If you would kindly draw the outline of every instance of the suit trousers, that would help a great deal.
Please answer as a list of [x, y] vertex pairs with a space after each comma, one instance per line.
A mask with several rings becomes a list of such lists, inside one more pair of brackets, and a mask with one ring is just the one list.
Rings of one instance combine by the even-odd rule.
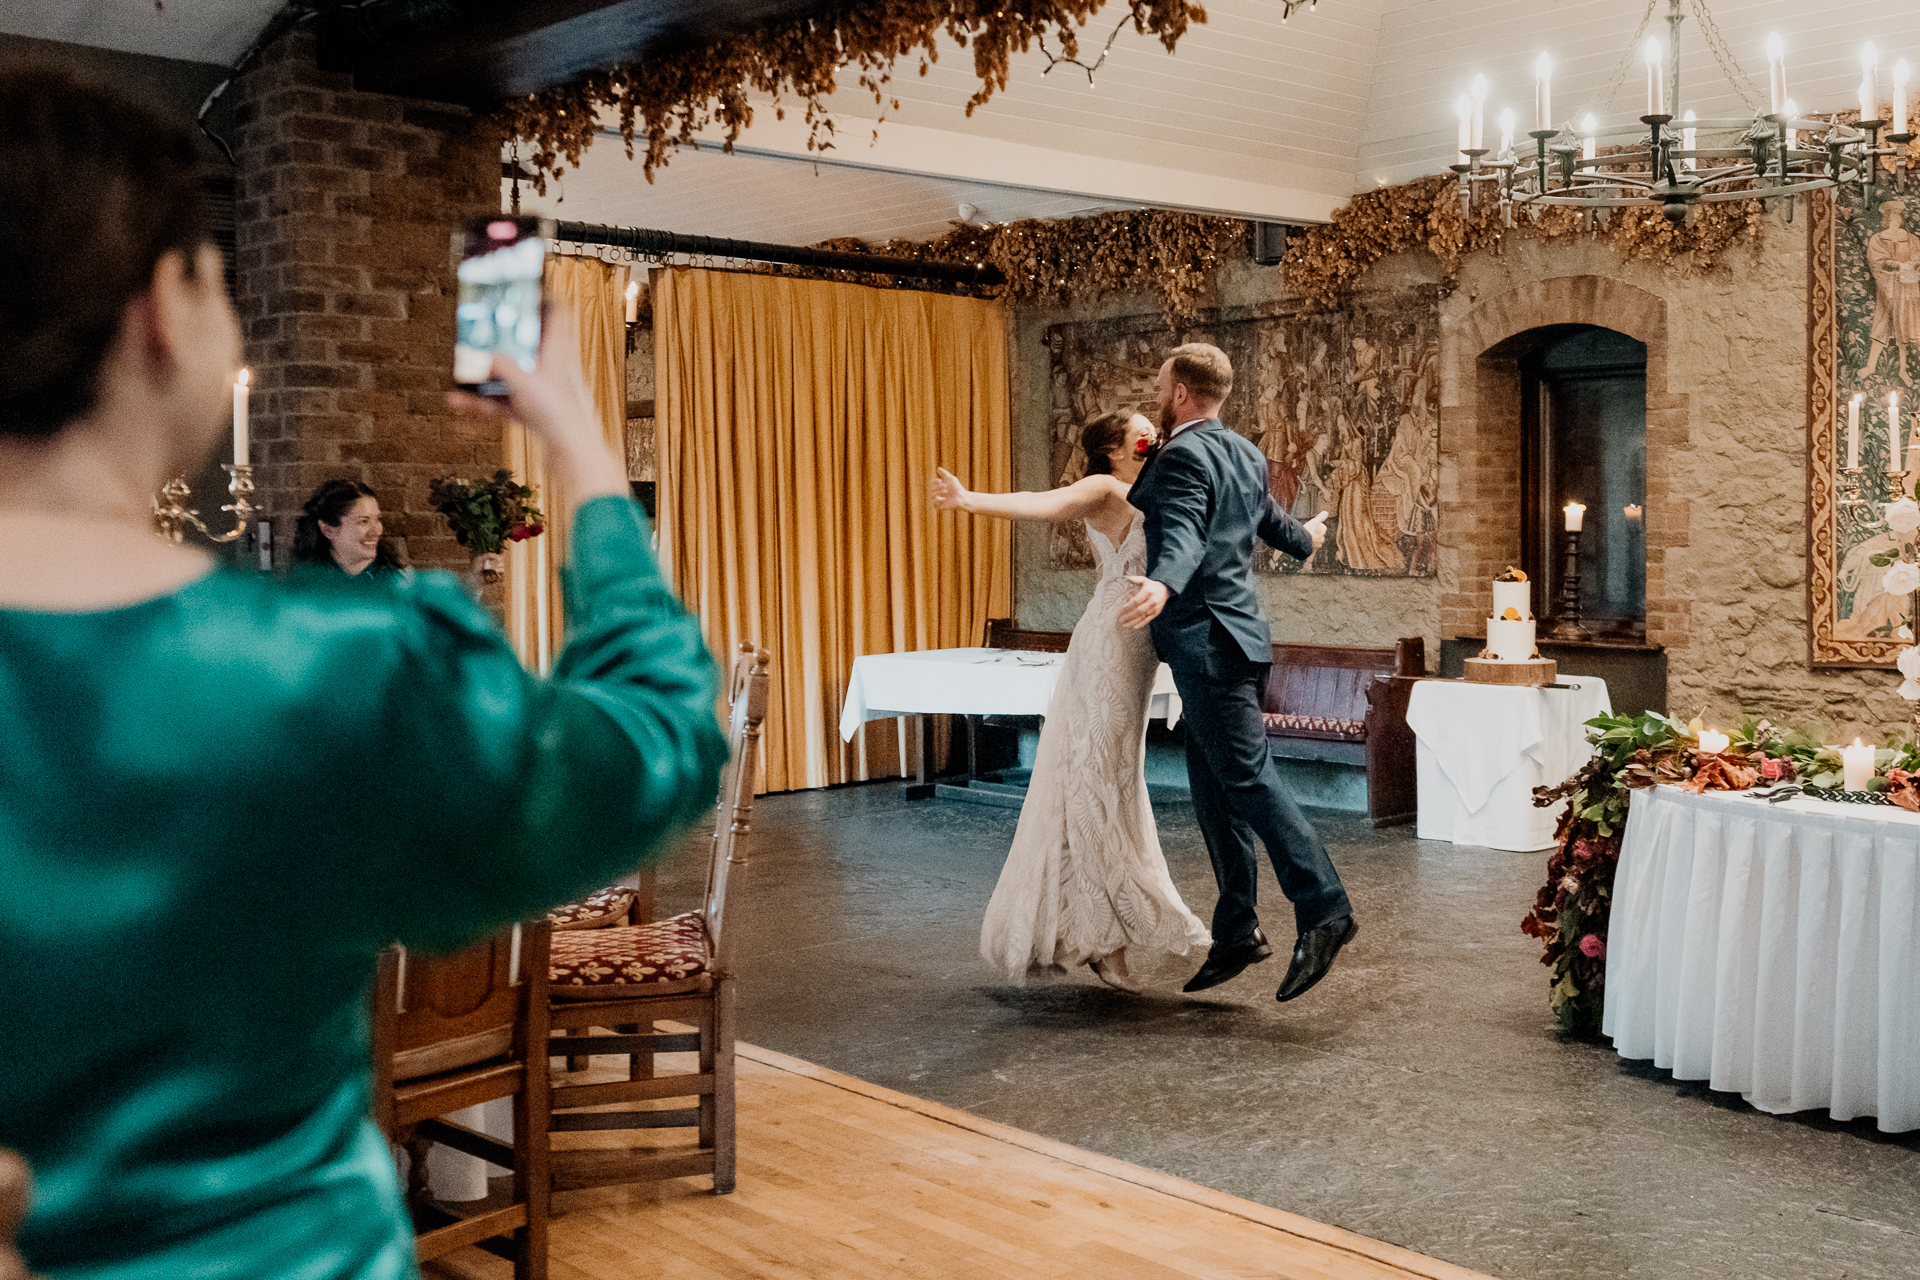
[[1260, 702], [1271, 664], [1251, 661], [1216, 620], [1207, 653], [1193, 656], [1199, 661], [1168, 661], [1183, 705], [1189, 779], [1197, 819], [1211, 859], [1219, 891], [1211, 928], [1216, 947], [1246, 942], [1258, 925], [1256, 835], [1266, 848], [1283, 892], [1293, 904], [1300, 933], [1352, 913], [1350, 901], [1321, 839], [1282, 784], [1268, 748]]

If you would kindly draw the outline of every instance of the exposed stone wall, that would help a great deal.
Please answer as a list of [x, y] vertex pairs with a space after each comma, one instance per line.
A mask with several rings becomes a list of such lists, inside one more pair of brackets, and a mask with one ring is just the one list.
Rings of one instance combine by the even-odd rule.
[[274, 523], [277, 556], [289, 553], [295, 517], [314, 486], [336, 475], [361, 479], [380, 492], [389, 535], [401, 540], [416, 566], [463, 568], [467, 560], [426, 498], [430, 478], [451, 472], [470, 474], [499, 466], [502, 434], [497, 422], [448, 411], [456, 295], [451, 234], [469, 216], [498, 210], [499, 141], [463, 109], [356, 91], [349, 76], [318, 69], [311, 35], [301, 30], [281, 40], [230, 89], [236, 124], [239, 307], [253, 380], [252, 431], [260, 499]]

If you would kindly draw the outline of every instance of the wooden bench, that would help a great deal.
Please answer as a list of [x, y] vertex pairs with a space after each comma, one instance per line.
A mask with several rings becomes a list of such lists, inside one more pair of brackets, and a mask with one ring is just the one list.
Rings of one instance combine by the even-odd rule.
[[[1412, 683], [1426, 674], [1423, 638], [1402, 638], [1391, 649], [1274, 643], [1273, 664], [1262, 701], [1270, 749], [1275, 756], [1348, 764], [1364, 768], [1367, 776], [1367, 812], [1375, 827], [1412, 821], [1416, 815], [1414, 737], [1405, 720]], [[988, 647], [1064, 653], [1070, 632], [1017, 629], [1008, 618], [988, 621], [985, 642]]]

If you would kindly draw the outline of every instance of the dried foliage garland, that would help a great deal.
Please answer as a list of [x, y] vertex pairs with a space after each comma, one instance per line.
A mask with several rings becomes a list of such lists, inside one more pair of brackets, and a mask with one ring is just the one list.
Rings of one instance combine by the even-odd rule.
[[[971, 50], [980, 86], [966, 104], [967, 115], [1009, 84], [1012, 57], [1052, 34], [1068, 59], [1078, 56], [1078, 31], [1108, 0], [1027, 0], [1012, 6], [1001, 0], [879, 0], [764, 24], [758, 28], [623, 64], [503, 105], [498, 116], [508, 135], [526, 146], [536, 188], [544, 195], [548, 178], [576, 166], [599, 130], [602, 108], [616, 113], [629, 160], [640, 141], [648, 181], [675, 145], [687, 145], [709, 124], [724, 124], [728, 149], [753, 117], [749, 91], [771, 95], [781, 119], [789, 96], [804, 105], [811, 151], [831, 148], [835, 129], [826, 104], [843, 68], [857, 69], [857, 81], [882, 107], [899, 105], [886, 92], [898, 60], [917, 55], [921, 76], [937, 58], [940, 34]], [[1205, 9], [1193, 0], [1125, 0], [1135, 32], [1154, 35], [1170, 53], [1190, 25], [1207, 21]]]
[[1626, 259], [1655, 261], [1684, 276], [1712, 269], [1727, 248], [1744, 237], [1757, 237], [1763, 222], [1763, 207], [1757, 199], [1697, 204], [1684, 224], [1671, 224], [1658, 209], [1615, 209], [1605, 222], [1591, 227], [1584, 212], [1564, 206], [1520, 207], [1513, 228], [1503, 227], [1496, 200], [1482, 199], [1463, 215], [1455, 176], [1431, 175], [1400, 185], [1362, 193], [1334, 212], [1331, 222], [1294, 238], [1283, 260], [1289, 291], [1321, 305], [1330, 305], [1379, 259], [1392, 254], [1426, 248], [1438, 258], [1447, 281], [1453, 281], [1468, 253], [1498, 248], [1507, 237], [1560, 240], [1591, 233]]

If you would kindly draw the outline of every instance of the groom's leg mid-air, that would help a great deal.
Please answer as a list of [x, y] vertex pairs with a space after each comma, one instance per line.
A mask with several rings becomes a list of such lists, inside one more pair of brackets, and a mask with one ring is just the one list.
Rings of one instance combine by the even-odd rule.
[[1252, 662], [1230, 644], [1220, 644], [1201, 667], [1174, 666], [1173, 676], [1184, 705], [1189, 775], [1196, 815], [1212, 860], [1220, 893], [1212, 924], [1214, 944], [1205, 964], [1184, 989], [1191, 992], [1221, 984], [1272, 953], [1258, 926], [1256, 906], [1258, 869], [1252, 835], [1265, 845], [1282, 888], [1296, 910], [1297, 941], [1288, 971], [1276, 996], [1284, 1002], [1304, 993], [1323, 977], [1339, 950], [1357, 931], [1346, 892], [1320, 838], [1283, 787], [1269, 751], [1259, 704], [1269, 665]]

